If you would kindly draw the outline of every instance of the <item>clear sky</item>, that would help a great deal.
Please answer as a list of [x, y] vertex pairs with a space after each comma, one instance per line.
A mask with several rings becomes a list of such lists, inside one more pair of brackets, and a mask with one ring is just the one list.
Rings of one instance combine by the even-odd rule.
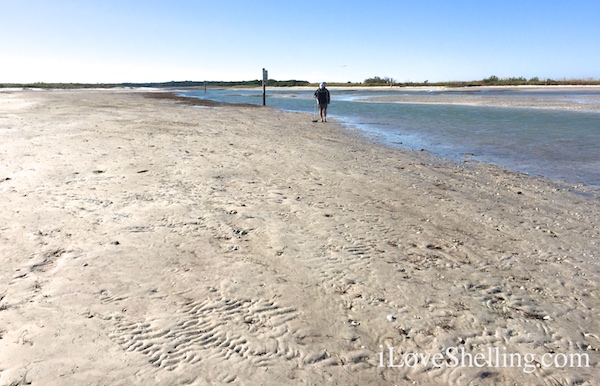
[[438, 81], [483, 79], [493, 75], [500, 77], [579, 78], [600, 78], [600, 0], [375, 0], [365, 1], [343, 0], [163, 0], [0, 0], [0, 83], [15, 82], [158, 82], [176, 80], [249, 80], [262, 78], [261, 69], [266, 68], [271, 79], [341, 82], [360, 82], [372, 76], [390, 77], [398, 81]]

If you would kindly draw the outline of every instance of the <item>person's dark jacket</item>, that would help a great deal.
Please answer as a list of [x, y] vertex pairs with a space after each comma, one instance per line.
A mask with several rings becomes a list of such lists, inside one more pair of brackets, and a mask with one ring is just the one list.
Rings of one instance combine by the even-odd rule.
[[330, 95], [329, 91], [325, 88], [319, 88], [314, 94], [317, 99], [319, 104], [322, 105], [331, 103], [330, 102]]

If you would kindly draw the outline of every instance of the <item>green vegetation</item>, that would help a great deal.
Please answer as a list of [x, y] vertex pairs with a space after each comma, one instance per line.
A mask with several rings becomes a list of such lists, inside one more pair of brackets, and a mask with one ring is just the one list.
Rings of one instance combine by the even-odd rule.
[[396, 82], [392, 79], [386, 77], [382, 78], [377, 76], [366, 80], [361, 84], [367, 86], [388, 86], [405, 87], [410, 86], [414, 87], [423, 86], [469, 87], [480, 86], [507, 86], [530, 85], [536, 86], [555, 85], [600, 85], [600, 80], [592, 79], [564, 79], [560, 80], [548, 79], [542, 80], [537, 77], [533, 77], [529, 79], [522, 77], [499, 78], [494, 75], [481, 80], [465, 81], [458, 81], [438, 82], [432, 83], [427, 80], [423, 82]]
[[[0, 88], [28, 88], [51, 89], [70, 89], [93, 88], [114, 88], [118, 87], [145, 88], [201, 88], [205, 86], [205, 81], [169, 81], [171, 82], [150, 83], [101, 83], [95, 84], [73, 83], [46, 83], [40, 82], [25, 84], [4, 84], [0, 83]], [[252, 80], [250, 81], [206, 81], [206, 87], [257, 87], [262, 85], [262, 80]], [[282, 87], [307, 86], [311, 85], [308, 81], [296, 80], [287, 80], [283, 81], [273, 80], [268, 80], [268, 87]]]
[[[521, 77], [501, 78], [494, 75], [481, 80], [465, 81], [431, 82], [427, 80], [421, 82], [398, 82], [392, 78], [375, 76], [367, 79], [360, 83], [349, 82], [345, 83], [338, 83], [330, 82], [327, 86], [346, 87], [377, 86], [409, 87], [432, 86], [461, 87], [488, 86], [507, 86], [530, 85], [534, 86], [557, 85], [600, 85], [600, 80], [594, 79], [564, 79], [560, 80], [532, 78], [528, 79]], [[259, 87], [263, 84], [261, 80], [251, 80], [249, 81], [175, 81], [155, 83], [100, 83], [96, 84], [74, 83], [45, 83], [41, 82], [25, 84], [0, 83], [0, 88], [25, 88], [58, 89], [105, 88], [127, 87], [134, 88], [201, 88], [205, 86], [213, 88], [218, 87]], [[302, 80], [286, 80], [282, 81], [269, 79], [267, 87], [283, 87], [306, 86], [317, 87], [317, 84]]]
[[29, 88], [52, 89], [56, 88], [61, 89], [70, 89], [93, 88], [100, 88], [123, 87], [118, 85], [104, 84], [96, 84], [74, 83], [51, 83], [38, 82], [34, 83], [21, 84], [17, 83], [0, 83], [0, 88]]
[[375, 76], [375, 77], [364, 80], [363, 84], [368, 86], [375, 85], [391, 85], [396, 83], [394, 79], [386, 77], [382, 78], [378, 76]]

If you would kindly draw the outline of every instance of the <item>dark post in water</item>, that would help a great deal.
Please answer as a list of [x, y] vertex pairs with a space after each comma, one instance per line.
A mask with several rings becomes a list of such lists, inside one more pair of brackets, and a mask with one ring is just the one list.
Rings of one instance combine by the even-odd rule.
[[263, 94], [262, 93], [263, 99], [263, 106], [266, 106], [266, 86], [268, 79], [268, 71], [263, 68], [262, 70], [263, 72], [263, 78], [262, 82]]

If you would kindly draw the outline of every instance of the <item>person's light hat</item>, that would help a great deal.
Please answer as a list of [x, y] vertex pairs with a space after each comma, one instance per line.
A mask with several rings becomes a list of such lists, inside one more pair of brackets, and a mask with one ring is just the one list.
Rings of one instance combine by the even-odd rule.
[[320, 84], [320, 88], [322, 89], [325, 88], [325, 84], [327, 83], [323, 82]]

